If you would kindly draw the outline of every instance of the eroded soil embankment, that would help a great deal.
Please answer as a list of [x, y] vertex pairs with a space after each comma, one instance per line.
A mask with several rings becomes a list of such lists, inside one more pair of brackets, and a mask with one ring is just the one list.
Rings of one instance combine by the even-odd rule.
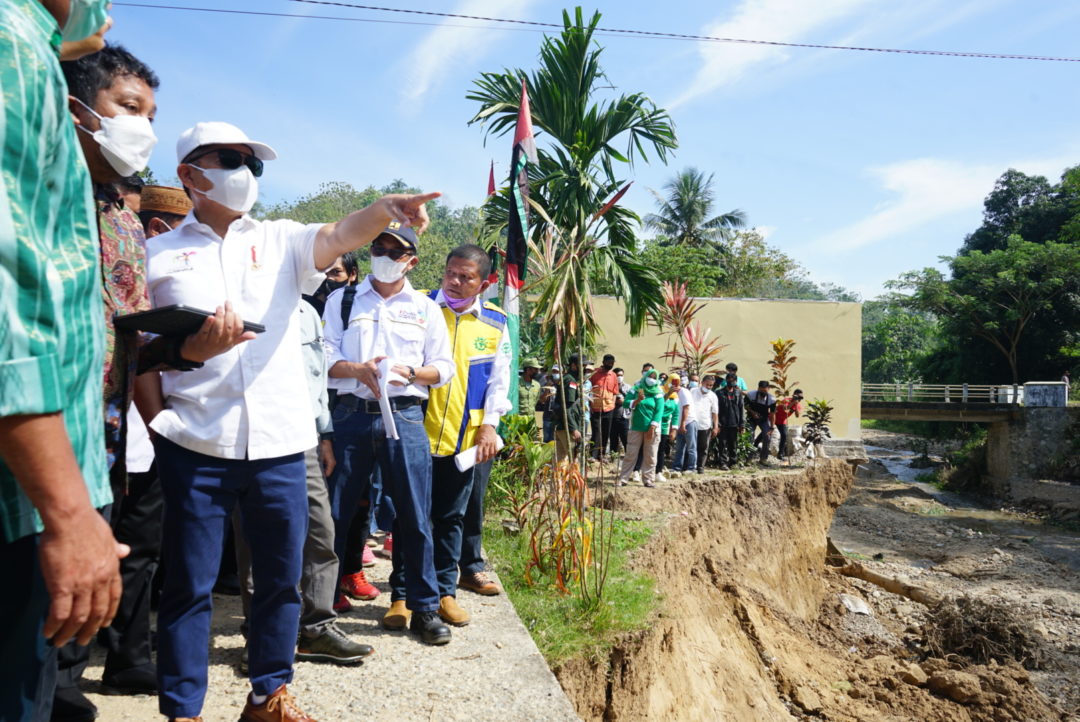
[[673, 514], [667, 529], [652, 540], [642, 555], [642, 564], [656, 576], [664, 596], [659, 615], [650, 628], [623, 641], [602, 661], [575, 660], [554, 671], [585, 720], [776, 720], [815, 717], [838, 720], [1047, 720], [1059, 718], [1018, 667], [977, 668], [973, 678], [961, 677], [931, 693], [925, 674], [911, 663], [902, 647], [884, 651], [880, 643], [860, 645], [837, 619], [838, 593], [861, 594], [851, 582], [824, 567], [826, 536], [835, 511], [850, 490], [853, 469], [844, 461], [831, 461], [810, 469], [725, 475], [654, 490], [632, 488], [622, 491], [618, 506], [645, 511], [665, 510]]

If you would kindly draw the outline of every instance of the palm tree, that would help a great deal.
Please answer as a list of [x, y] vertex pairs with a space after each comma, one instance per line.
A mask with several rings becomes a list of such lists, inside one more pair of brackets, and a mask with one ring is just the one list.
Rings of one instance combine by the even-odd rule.
[[[538, 162], [530, 166], [531, 247], [533, 257], [543, 259], [542, 272], [528, 287], [538, 297], [533, 309], [552, 351], [560, 351], [570, 339], [575, 346], [590, 346], [598, 331], [589, 301], [597, 278], [605, 280], [624, 303], [626, 318], [634, 334], [642, 332], [649, 317], [657, 315], [662, 301], [657, 276], [636, 258], [638, 215], [617, 203], [601, 215], [600, 211], [626, 182], [616, 174], [616, 167], [631, 168], [636, 160], [648, 161], [647, 150], [664, 162], [677, 143], [670, 115], [641, 93], [622, 94], [611, 100], [594, 100], [599, 89], [613, 87], [598, 62], [602, 50], [592, 39], [601, 14], [595, 13], [586, 25], [580, 6], [573, 17], [563, 11], [564, 30], [557, 36], [543, 39], [539, 68], [531, 73], [520, 69], [482, 74], [466, 97], [482, 105], [470, 123], [485, 124], [486, 135], [501, 136], [515, 128], [522, 77], [527, 85], [533, 126], [537, 130]], [[490, 198], [484, 207], [485, 233], [505, 228], [509, 206], [508, 189]]]
[[666, 245], [685, 245], [695, 247], [714, 246], [722, 250], [729, 231], [745, 226], [745, 213], [738, 209], [709, 218], [716, 199], [712, 188], [713, 174], [706, 177], [704, 173], [691, 167], [680, 172], [665, 184], [666, 198], [650, 188], [659, 205], [659, 213], [646, 215], [643, 225], [648, 229], [658, 231], [668, 238]]

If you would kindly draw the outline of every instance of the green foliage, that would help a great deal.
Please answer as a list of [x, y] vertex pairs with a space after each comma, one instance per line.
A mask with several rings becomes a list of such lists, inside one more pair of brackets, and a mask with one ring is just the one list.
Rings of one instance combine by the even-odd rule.
[[537, 578], [537, 583], [530, 586], [523, 579], [530, 556], [527, 536], [506, 534], [497, 518], [489, 514], [484, 528], [484, 548], [518, 614], [529, 630], [535, 643], [550, 665], [576, 657], [599, 657], [608, 651], [621, 634], [646, 628], [660, 600], [654, 579], [634, 569], [633, 560], [655, 532], [650, 522], [614, 518], [610, 522], [612, 538], [605, 603], [591, 606], [579, 597], [553, 593], [550, 579]]
[[1007, 359], [1013, 383], [1020, 383], [1019, 349], [1028, 326], [1039, 314], [1050, 311], [1057, 298], [1076, 288], [1080, 274], [1080, 244], [1032, 243], [1011, 235], [1005, 248], [947, 258], [952, 271], [952, 278], [947, 280], [939, 270], [931, 268], [906, 273], [893, 285], [913, 292], [909, 302], [914, 309], [937, 314], [944, 322], [946, 334], [952, 338], [977, 337], [987, 342]]
[[706, 176], [703, 172], [691, 167], [680, 172], [665, 184], [666, 197], [652, 190], [658, 204], [658, 213], [644, 216], [644, 228], [664, 234], [663, 244], [706, 249], [723, 254], [726, 250], [724, 241], [731, 229], [742, 228], [745, 224], [745, 215], [740, 209], [713, 216], [715, 194], [712, 187], [713, 174]]
[[[544, 329], [549, 350], [592, 343], [599, 330], [589, 309], [597, 278], [624, 303], [626, 318], [634, 335], [642, 332], [647, 319], [659, 306], [658, 279], [636, 256], [638, 215], [617, 203], [600, 215], [601, 208], [626, 184], [615, 169], [630, 168], [636, 159], [647, 160], [650, 152], [663, 163], [677, 144], [670, 116], [643, 93], [622, 94], [605, 100], [601, 91], [613, 85], [600, 66], [601, 49], [593, 40], [600, 13], [585, 21], [580, 7], [573, 15], [563, 11], [564, 31], [542, 41], [539, 67], [531, 73], [521, 69], [482, 73], [466, 97], [481, 104], [471, 123], [482, 123], [488, 135], [503, 136], [516, 126], [522, 78], [527, 84], [533, 126], [543, 132], [537, 136], [538, 163], [530, 164], [531, 248], [540, 265], [528, 290], [536, 296], [534, 315]], [[484, 205], [484, 232], [498, 233], [505, 228], [510, 207], [508, 187]]]
[[831, 421], [831, 414], [834, 408], [829, 401], [822, 399], [816, 399], [807, 403], [806, 410], [806, 415], [808, 422], [803, 428], [803, 439], [810, 444], [822, 443], [827, 439], [832, 437], [828, 425]]
[[902, 383], [922, 381], [922, 365], [930, 352], [938, 343], [938, 322], [932, 314], [924, 311], [915, 311], [905, 306], [903, 299], [893, 295], [887, 295], [863, 305], [862, 344], [863, 381], [870, 383]]
[[[252, 215], [267, 220], [288, 219], [303, 223], [327, 223], [339, 221], [352, 212], [366, 207], [383, 195], [391, 193], [415, 193], [420, 191], [399, 179], [377, 190], [371, 186], [361, 190], [343, 182], [322, 183], [317, 191], [293, 201], [282, 202], [253, 210]], [[455, 247], [467, 243], [481, 242], [479, 209], [469, 206], [455, 210], [435, 201], [427, 205], [431, 222], [429, 228], [420, 238], [420, 260], [416, 268], [410, 272], [410, 281], [416, 289], [433, 289], [440, 286], [447, 254]], [[367, 273], [370, 257], [366, 247], [355, 252], [361, 275]]]
[[961, 447], [945, 455], [946, 465], [938, 472], [944, 488], [954, 491], [967, 491], [981, 487], [982, 479], [989, 471], [986, 457], [988, 432], [985, 428], [976, 426], [969, 437]]

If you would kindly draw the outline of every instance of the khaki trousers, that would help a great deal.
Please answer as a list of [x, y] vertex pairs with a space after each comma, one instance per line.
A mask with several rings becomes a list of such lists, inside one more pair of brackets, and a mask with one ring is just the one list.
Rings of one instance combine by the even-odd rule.
[[650, 440], [645, 440], [646, 432], [629, 430], [627, 440], [627, 448], [622, 461], [619, 478], [624, 483], [630, 480], [637, 459], [638, 449], [642, 450], [641, 472], [643, 484], [653, 485], [655, 477], [657, 453], [660, 441], [660, 433], [658, 429], [654, 429]]

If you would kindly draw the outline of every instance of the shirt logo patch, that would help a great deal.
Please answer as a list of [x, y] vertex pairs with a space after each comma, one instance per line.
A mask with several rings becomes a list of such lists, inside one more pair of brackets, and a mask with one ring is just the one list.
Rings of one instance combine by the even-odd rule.
[[186, 271], [194, 270], [191, 265], [191, 257], [196, 255], [196, 251], [178, 253], [173, 259], [173, 267], [166, 272], [170, 274]]
[[495, 346], [495, 342], [478, 335], [474, 340], [473, 346], [477, 351], [494, 350]]

